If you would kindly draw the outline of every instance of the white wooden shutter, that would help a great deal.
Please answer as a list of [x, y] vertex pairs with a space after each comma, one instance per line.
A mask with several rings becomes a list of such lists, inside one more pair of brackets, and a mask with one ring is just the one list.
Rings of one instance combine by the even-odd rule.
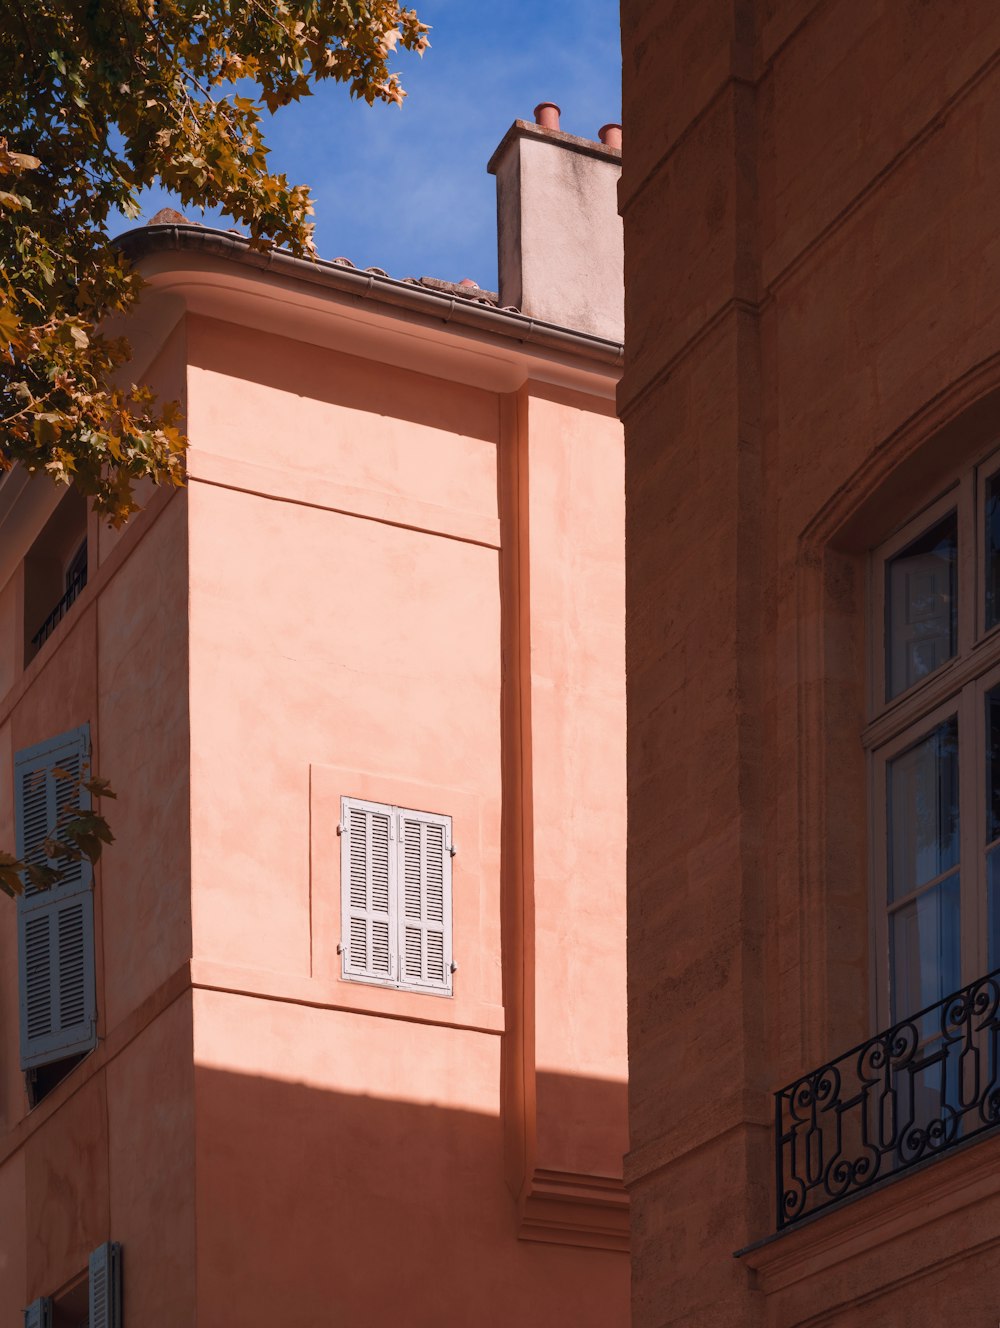
[[[18, 902], [18, 930], [21, 1031], [21, 1066], [26, 1069], [91, 1049], [96, 1040], [92, 874], [89, 862], [72, 863], [64, 860], [50, 864], [63, 870], [60, 882], [46, 891], [27, 884]], [[27, 862], [45, 864], [44, 840], [55, 831], [59, 815], [78, 798], [80, 806], [89, 807], [89, 796], [72, 782], [81, 775], [89, 753], [89, 729], [85, 726], [18, 753], [15, 758], [16, 852]], [[72, 779], [57, 777], [55, 770], [65, 771]]]
[[342, 799], [341, 846], [342, 936], [343, 976], [390, 982], [396, 980], [395, 914], [395, 854], [393, 809], [389, 806], [346, 797]]
[[431, 989], [451, 994], [452, 986], [452, 891], [451, 820], [447, 816], [397, 809], [398, 826], [399, 936], [398, 944], [401, 987]]
[[114, 1242], [109, 1242], [99, 1246], [89, 1257], [89, 1301], [88, 1328], [122, 1328], [121, 1244]]
[[48, 1298], [39, 1298], [23, 1310], [24, 1320], [24, 1328], [52, 1328], [52, 1301]]

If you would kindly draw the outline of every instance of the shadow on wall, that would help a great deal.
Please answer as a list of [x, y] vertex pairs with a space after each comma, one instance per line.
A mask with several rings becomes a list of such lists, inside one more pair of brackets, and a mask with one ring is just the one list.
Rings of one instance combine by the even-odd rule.
[[[404, 1325], [410, 1328], [474, 1325], [478, 1328], [571, 1324], [576, 1328], [614, 1328], [628, 1324], [629, 1264], [626, 1254], [518, 1239], [514, 1201], [503, 1180], [503, 1128], [499, 1116], [311, 1088], [304, 1085], [201, 1068], [196, 1070], [197, 1273], [200, 1315], [205, 1321], [263, 1328], [281, 1321], [293, 1310], [295, 1322], [310, 1328], [333, 1324]], [[556, 1095], [581, 1104], [579, 1087]]]

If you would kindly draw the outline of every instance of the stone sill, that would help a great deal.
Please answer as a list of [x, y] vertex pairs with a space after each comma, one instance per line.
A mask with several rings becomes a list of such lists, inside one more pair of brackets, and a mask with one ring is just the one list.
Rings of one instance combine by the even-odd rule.
[[768, 1295], [857, 1257], [970, 1206], [1000, 1195], [1000, 1133], [992, 1133], [955, 1146], [947, 1154], [929, 1159], [843, 1201], [734, 1253], [754, 1273], [756, 1288]]

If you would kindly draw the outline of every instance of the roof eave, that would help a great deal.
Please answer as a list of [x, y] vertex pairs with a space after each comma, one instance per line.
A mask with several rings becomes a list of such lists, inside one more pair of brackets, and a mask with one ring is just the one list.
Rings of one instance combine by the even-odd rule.
[[261, 250], [252, 248], [247, 238], [194, 224], [147, 225], [124, 233], [115, 240], [127, 258], [136, 266], [145, 258], [176, 251], [188, 251], [241, 264], [288, 279], [296, 280], [421, 316], [436, 324], [455, 324], [529, 347], [571, 355], [606, 367], [620, 368], [625, 360], [623, 343], [530, 318], [526, 315], [347, 266], [327, 260], [302, 258], [280, 249]]

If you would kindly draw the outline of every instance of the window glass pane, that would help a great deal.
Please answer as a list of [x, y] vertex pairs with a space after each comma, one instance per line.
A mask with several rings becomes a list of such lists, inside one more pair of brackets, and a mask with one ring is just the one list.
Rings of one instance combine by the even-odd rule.
[[986, 812], [987, 816], [986, 843], [989, 844], [1000, 835], [1000, 685], [986, 694], [986, 739], [987, 767]]
[[985, 568], [985, 616], [987, 630], [1000, 622], [1000, 470], [986, 481], [984, 500]]
[[988, 955], [987, 966], [989, 971], [1000, 967], [1000, 848], [994, 848], [987, 857], [988, 921]]
[[959, 859], [958, 744], [957, 716], [952, 716], [922, 740], [889, 762], [887, 769], [888, 847], [888, 893], [890, 901], [900, 899], [918, 887], [955, 867]]
[[[960, 986], [960, 891], [958, 872], [939, 884], [925, 891], [890, 915], [890, 973], [893, 1021], [904, 1018], [937, 1001]], [[923, 1037], [931, 1034], [935, 1022], [932, 1018], [928, 1027], [920, 1030]]]
[[885, 594], [886, 642], [886, 695], [889, 700], [932, 672], [955, 655], [957, 646], [957, 514], [953, 512], [887, 562]]

